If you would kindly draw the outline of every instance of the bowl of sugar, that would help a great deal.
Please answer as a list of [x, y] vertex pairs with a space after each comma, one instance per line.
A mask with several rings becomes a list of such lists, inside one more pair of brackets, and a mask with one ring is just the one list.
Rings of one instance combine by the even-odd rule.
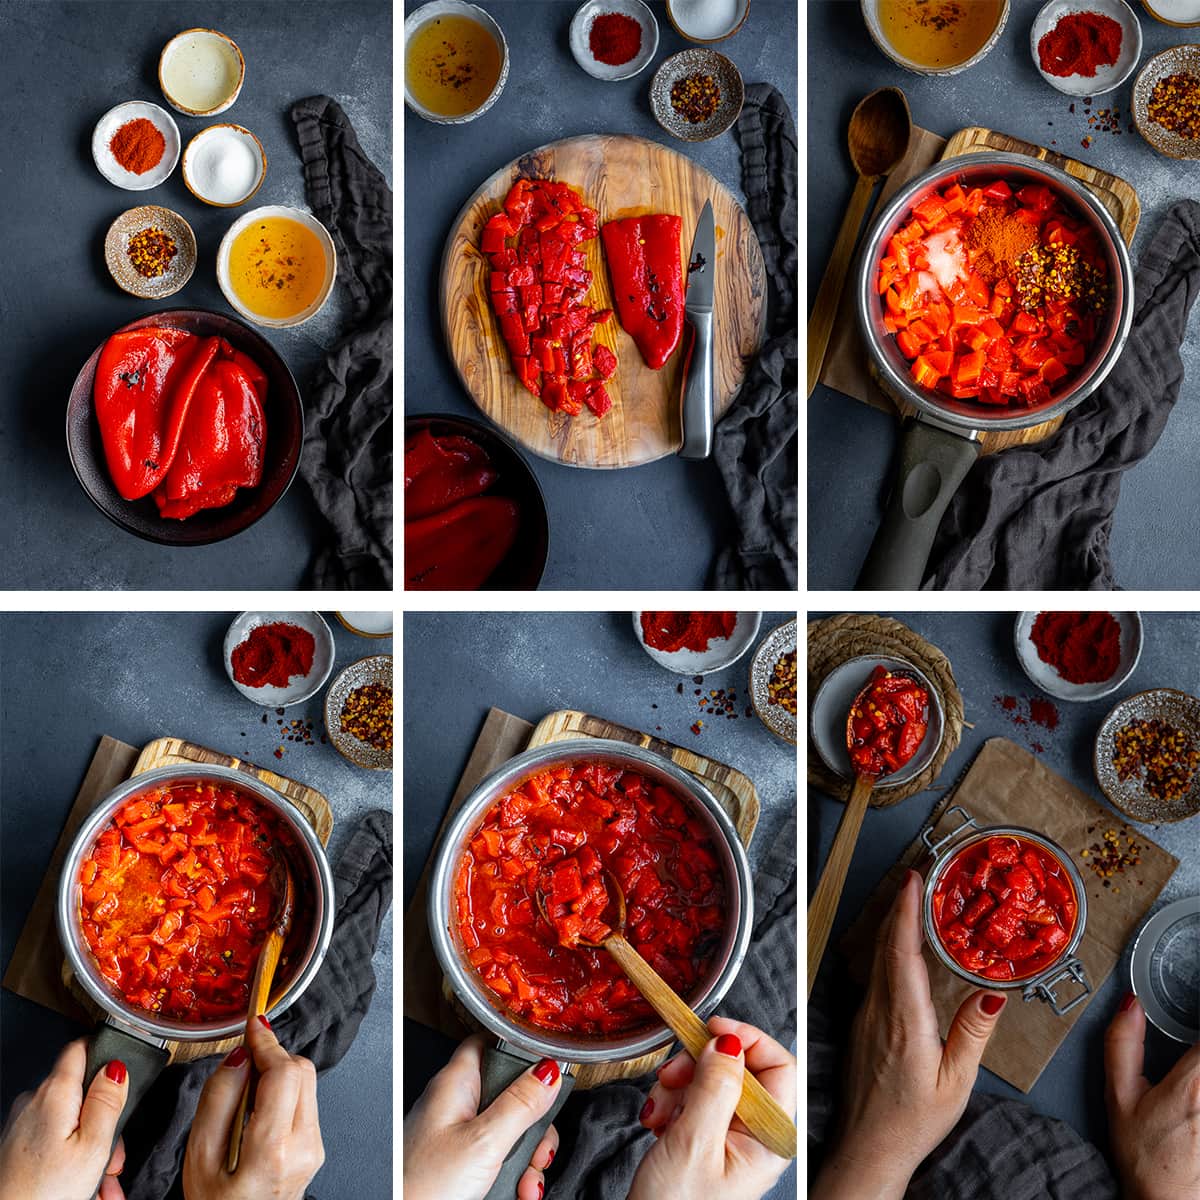
[[668, 0], [666, 4], [668, 19], [678, 33], [689, 41], [705, 44], [710, 44], [723, 41], [739, 31], [749, 15], [750, 0]]
[[265, 178], [267, 163], [265, 152], [258, 138], [242, 126], [224, 123], [207, 127], [193, 137], [184, 151], [182, 162], [182, 177], [190, 192], [204, 203], [219, 207], [235, 207], [244, 203], [256, 193]]

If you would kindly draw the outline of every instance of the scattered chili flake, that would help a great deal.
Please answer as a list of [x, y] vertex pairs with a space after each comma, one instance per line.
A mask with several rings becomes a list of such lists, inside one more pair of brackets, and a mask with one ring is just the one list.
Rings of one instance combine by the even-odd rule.
[[721, 97], [720, 89], [715, 78], [710, 74], [696, 73], [679, 78], [672, 86], [670, 98], [673, 109], [690, 124], [699, 124], [710, 119], [716, 113]]
[[341, 730], [360, 741], [384, 752], [391, 752], [393, 744], [393, 690], [384, 684], [370, 683], [355, 689], [348, 695], [342, 710], [340, 721]]
[[1118, 778], [1124, 781], [1139, 777], [1146, 794], [1163, 801], [1175, 801], [1186, 794], [1200, 761], [1200, 751], [1186, 732], [1158, 719], [1137, 719], [1126, 724], [1115, 735], [1112, 762], [1117, 771]]
[[173, 238], [160, 228], [151, 226], [138, 231], [130, 238], [127, 253], [133, 267], [142, 277], [155, 278], [165, 274], [178, 252], [178, 248]]
[[797, 666], [796, 662], [797, 652], [793, 649], [779, 657], [775, 664], [768, 685], [768, 702], [781, 707], [792, 716], [797, 715]]
[[[1126, 825], [1120, 829], [1110, 828], [1104, 831], [1101, 842], [1093, 842], [1090, 847], [1081, 851], [1084, 866], [1091, 870], [1106, 888], [1112, 887], [1112, 877], [1126, 874], [1127, 869], [1140, 864], [1143, 847], [1136, 839]], [[1087, 833], [1095, 833], [1095, 825], [1088, 827]]]
[[1150, 119], [1169, 131], [1184, 139], [1194, 139], [1200, 137], [1200, 77], [1186, 72], [1170, 75], [1158, 80], [1152, 91], [1147, 110]]

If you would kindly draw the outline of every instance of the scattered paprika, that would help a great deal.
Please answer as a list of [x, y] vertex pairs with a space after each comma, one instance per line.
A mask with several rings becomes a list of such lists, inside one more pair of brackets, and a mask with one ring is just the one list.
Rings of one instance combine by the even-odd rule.
[[1031, 637], [1041, 660], [1052, 666], [1065, 681], [1077, 684], [1099, 683], [1108, 680], [1115, 674], [1120, 662], [1120, 626], [1112, 614], [1105, 612], [1040, 612], [1034, 622]]
[[120, 125], [110, 140], [109, 147], [117, 161], [125, 170], [140, 176], [153, 168], [161, 161], [165, 148], [165, 137], [152, 122], [145, 118], [137, 118]]
[[244, 641], [234, 648], [231, 658], [234, 679], [243, 686], [255, 688], [266, 686], [287, 687], [291, 678], [307, 676], [312, 669], [315, 646], [315, 641], [311, 633], [296, 624], [277, 622], [256, 626]]

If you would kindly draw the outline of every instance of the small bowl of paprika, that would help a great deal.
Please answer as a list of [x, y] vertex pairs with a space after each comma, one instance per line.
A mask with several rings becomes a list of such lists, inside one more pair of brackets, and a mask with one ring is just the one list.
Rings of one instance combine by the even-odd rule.
[[1130, 78], [1140, 59], [1142, 50], [1142, 30], [1136, 14], [1123, 0], [1087, 0], [1086, 8], [1077, 0], [1050, 0], [1038, 13], [1031, 30], [1031, 50], [1034, 64], [1044, 80], [1061, 93], [1077, 97], [1090, 97], [1113, 91]]
[[579, 66], [592, 77], [604, 81], [622, 81], [637, 75], [654, 59], [659, 43], [659, 28], [653, 13], [642, 0], [587, 0], [576, 12], [570, 25], [569, 40], [572, 53]]
[[148, 190], [161, 184], [171, 175], [179, 159], [181, 147], [179, 130], [174, 120], [166, 110], [151, 102], [131, 101], [117, 105], [102, 116], [94, 127], [91, 145], [95, 165], [104, 178], [116, 186], [128, 190]]
[[658, 664], [675, 673], [687, 675], [703, 674], [727, 668], [743, 657], [753, 644], [760, 628], [761, 614], [754, 612], [663, 612], [637, 611], [632, 614], [634, 631], [643, 649]]
[[1143, 640], [1142, 622], [1137, 612], [1043, 612], [1018, 613], [1014, 630], [1014, 640], [1018, 661], [1030, 681], [1041, 690], [1062, 700], [1086, 702], [1107, 696], [1122, 686], [1134, 671], [1140, 658]]
[[261, 706], [281, 708], [308, 700], [324, 686], [330, 675], [334, 659], [334, 643], [332, 633], [323, 618], [316, 612], [260, 612], [242, 612], [231, 624], [224, 640], [223, 655], [226, 671], [232, 683], [243, 696]]

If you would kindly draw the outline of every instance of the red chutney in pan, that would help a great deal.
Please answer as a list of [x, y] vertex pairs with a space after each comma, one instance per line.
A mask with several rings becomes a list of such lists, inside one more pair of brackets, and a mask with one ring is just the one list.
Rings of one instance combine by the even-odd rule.
[[[603, 1036], [635, 1030], [658, 1019], [606, 950], [577, 945], [577, 938], [601, 942], [609, 930], [607, 870], [620, 882], [627, 904], [625, 937], [679, 994], [689, 996], [704, 976], [722, 940], [725, 918], [725, 879], [717, 851], [704, 824], [677, 795], [635, 771], [597, 762], [583, 762], [538, 773], [492, 806], [464, 850], [453, 889], [458, 932], [471, 965], [509, 1011], [533, 1024], [556, 1031]], [[552, 925], [538, 910], [539, 890]]]
[[998, 836], [979, 841], [959, 851], [944, 870], [932, 897], [934, 927], [946, 952], [965, 970], [997, 981], [1030, 978], [1060, 959], [1075, 927], [1078, 907], [1073, 884], [1056, 856], [1042, 846], [1019, 836]]
[[[80, 915], [84, 936], [101, 974], [128, 1004], [165, 1018], [196, 1023], [244, 1016], [249, 1006], [249, 985], [272, 917], [275, 897], [269, 881], [272, 845], [294, 850], [294, 839], [280, 818], [248, 795], [224, 785], [192, 782], [151, 791], [126, 802], [99, 836], [80, 868]], [[281, 963], [286, 964], [308, 924], [304, 889], [298, 888], [292, 927]]]

